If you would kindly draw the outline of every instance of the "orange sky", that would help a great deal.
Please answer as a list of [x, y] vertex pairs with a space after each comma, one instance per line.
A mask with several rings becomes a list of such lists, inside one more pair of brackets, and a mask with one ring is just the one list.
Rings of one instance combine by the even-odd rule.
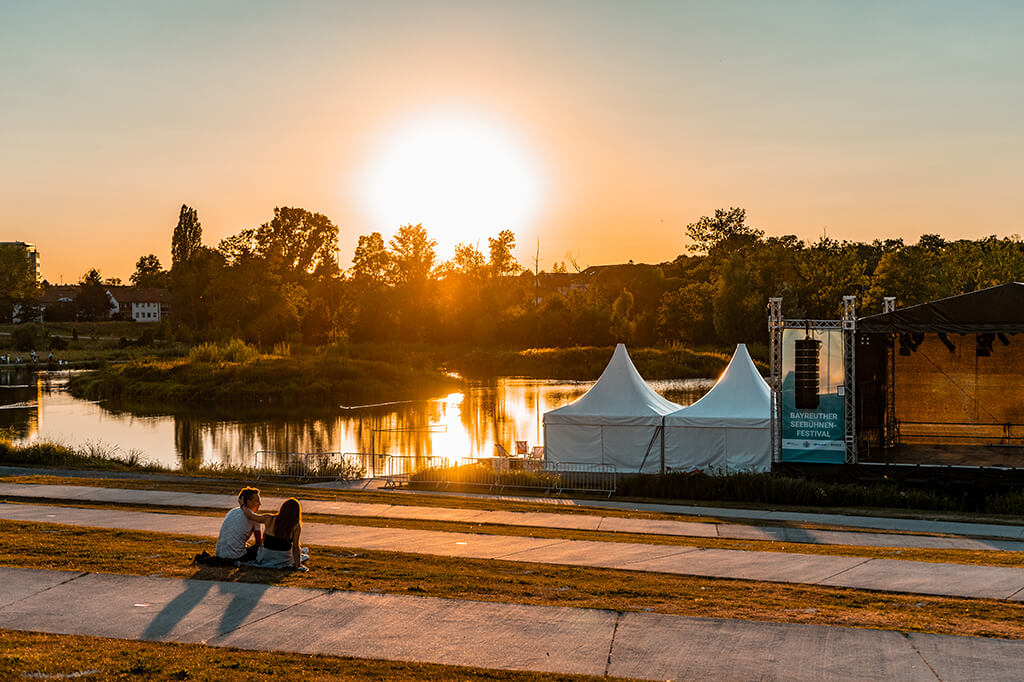
[[[530, 266], [539, 235], [542, 269], [574, 252], [582, 264], [667, 261], [684, 250], [683, 227], [719, 207], [744, 206], [750, 223], [772, 234], [864, 240], [938, 233], [950, 238], [1021, 233], [1024, 83], [1024, 9], [1013, 3], [964, 4], [908, 3], [624, 3], [584, 2], [468, 2], [294, 3], [11, 3], [0, 27], [0, 239], [36, 242], [48, 281], [73, 281], [91, 266], [126, 280], [139, 256], [153, 251], [169, 266], [169, 240], [182, 202], [197, 208], [207, 244], [270, 219], [275, 205], [299, 206], [329, 215], [340, 228], [340, 263], [348, 266], [357, 237], [378, 228], [387, 235], [398, 226], [377, 225], [358, 187], [367, 165], [397, 126], [440, 111], [457, 111], [507, 133], [543, 176], [545, 200], [528, 224], [506, 226], [481, 213], [476, 240], [486, 249], [486, 238], [507, 227], [517, 232], [519, 261]], [[449, 256], [445, 225], [425, 225]]]

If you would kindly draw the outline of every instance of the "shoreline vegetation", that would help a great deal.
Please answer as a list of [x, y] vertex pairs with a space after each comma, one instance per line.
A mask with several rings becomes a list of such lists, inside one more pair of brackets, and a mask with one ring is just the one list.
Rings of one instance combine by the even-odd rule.
[[[301, 346], [294, 354], [289, 344], [277, 344], [271, 352], [263, 352], [237, 339], [224, 344], [203, 344], [193, 347], [187, 356], [178, 358], [136, 358], [73, 376], [67, 385], [73, 396], [86, 399], [132, 402], [144, 410], [212, 404], [222, 408], [265, 407], [306, 409], [314, 405], [355, 405], [383, 402], [437, 398], [462, 387], [462, 379], [489, 380], [502, 376], [589, 381], [599, 377], [613, 351], [605, 347], [553, 348], [517, 350], [492, 349], [488, 350], [407, 345], [332, 345], [314, 349]], [[724, 370], [731, 354], [716, 349], [636, 348], [630, 354], [643, 377], [654, 380], [716, 377]]]
[[[68, 390], [79, 399], [111, 401], [111, 408], [148, 413], [174, 411], [197, 407], [225, 414], [253, 414], [269, 408], [276, 413], [299, 411], [329, 412], [344, 406], [439, 398], [464, 387], [464, 380], [486, 381], [505, 376], [577, 381], [593, 381], [600, 375], [613, 351], [611, 347], [550, 348], [517, 350], [444, 347], [410, 344], [343, 344], [314, 347], [277, 344], [268, 352], [236, 339], [226, 343], [205, 343], [193, 347], [184, 357], [134, 357], [74, 375], [69, 379]], [[731, 352], [712, 348], [690, 349], [677, 346], [669, 348], [636, 348], [630, 354], [642, 376], [654, 380], [718, 377], [728, 363]]]
[[427, 367], [359, 359], [333, 353], [330, 346], [320, 352], [292, 356], [288, 344], [278, 344], [271, 353], [264, 353], [242, 341], [234, 340], [226, 344], [202, 344], [193, 348], [187, 357], [164, 360], [149, 359], [108, 366], [71, 377], [67, 385], [73, 396], [91, 400], [127, 400], [146, 406], [174, 407], [201, 404], [207, 405], [249, 407], [256, 405], [280, 408], [312, 409], [329, 404], [332, 411], [340, 406], [390, 401], [434, 398], [460, 388], [463, 383], [458, 379]]

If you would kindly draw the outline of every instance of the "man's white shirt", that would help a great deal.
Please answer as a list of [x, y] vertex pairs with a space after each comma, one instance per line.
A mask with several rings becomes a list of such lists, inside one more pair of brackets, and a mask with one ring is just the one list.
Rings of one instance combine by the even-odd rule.
[[246, 543], [249, 538], [260, 526], [259, 522], [252, 521], [245, 515], [241, 507], [235, 507], [226, 514], [221, 526], [216, 546], [216, 556], [231, 559], [237, 559], [243, 556], [246, 550]]

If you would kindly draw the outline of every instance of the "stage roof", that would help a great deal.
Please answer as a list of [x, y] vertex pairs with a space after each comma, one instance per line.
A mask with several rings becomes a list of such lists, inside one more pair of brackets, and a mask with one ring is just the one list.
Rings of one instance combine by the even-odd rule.
[[857, 322], [857, 331], [863, 333], [897, 333], [904, 332], [927, 333], [987, 333], [1000, 332], [1011, 333], [1024, 332], [1024, 283], [1014, 282], [993, 287], [875, 315], [859, 318]]

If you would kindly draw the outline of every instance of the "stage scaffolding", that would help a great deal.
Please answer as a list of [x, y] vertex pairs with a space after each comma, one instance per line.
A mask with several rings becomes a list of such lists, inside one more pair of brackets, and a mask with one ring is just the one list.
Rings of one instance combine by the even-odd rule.
[[839, 320], [805, 319], [785, 319], [782, 314], [782, 297], [769, 298], [769, 346], [770, 358], [771, 418], [770, 422], [772, 462], [782, 462], [782, 425], [783, 419], [782, 404], [783, 333], [786, 329], [805, 331], [822, 331], [841, 330], [843, 342], [843, 394], [845, 463], [857, 463], [855, 363], [856, 319], [856, 296], [843, 296], [843, 318]]

